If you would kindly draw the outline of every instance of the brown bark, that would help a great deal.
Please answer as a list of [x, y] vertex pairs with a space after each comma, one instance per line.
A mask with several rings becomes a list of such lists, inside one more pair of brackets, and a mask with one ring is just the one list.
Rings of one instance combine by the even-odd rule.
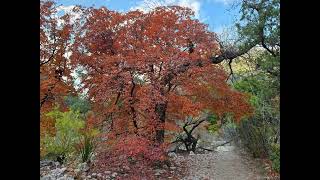
[[164, 103], [160, 103], [156, 105], [155, 110], [156, 113], [160, 122], [160, 124], [162, 127], [157, 129], [156, 132], [156, 142], [160, 144], [164, 142], [164, 127], [166, 111], [167, 107], [167, 103], [166, 102]]

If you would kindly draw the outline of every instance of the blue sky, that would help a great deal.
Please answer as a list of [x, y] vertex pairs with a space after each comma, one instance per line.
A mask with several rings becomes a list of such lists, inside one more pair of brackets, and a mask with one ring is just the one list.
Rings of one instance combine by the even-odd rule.
[[[239, 13], [237, 9], [235, 10], [230, 8], [231, 3], [235, 0], [158, 0], [154, 2], [161, 2], [165, 4], [169, 4], [180, 5], [189, 7], [195, 11], [198, 19], [205, 23], [209, 25], [210, 30], [219, 33], [222, 31], [223, 27], [232, 25], [233, 22]], [[111, 10], [115, 10], [124, 12], [134, 8], [145, 9], [148, 2], [150, 3], [150, 0], [56, 0], [58, 5], [68, 6], [77, 5], [79, 4], [85, 6], [90, 6], [94, 5], [95, 7], [99, 7], [104, 6]]]

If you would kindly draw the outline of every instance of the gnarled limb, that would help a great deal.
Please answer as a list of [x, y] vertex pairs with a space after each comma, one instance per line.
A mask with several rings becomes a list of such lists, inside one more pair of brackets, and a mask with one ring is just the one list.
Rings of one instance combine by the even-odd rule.
[[[170, 143], [176, 143], [181, 142], [185, 145], [186, 149], [188, 152], [191, 151], [195, 152], [198, 141], [198, 139], [194, 137], [193, 138], [192, 132], [203, 122], [207, 120], [207, 116], [203, 118], [193, 122], [187, 121], [182, 127], [186, 135], [186, 137], [182, 137], [180, 136], [174, 141]], [[188, 131], [187, 127], [190, 126], [192, 125], [191, 129], [189, 130]]]

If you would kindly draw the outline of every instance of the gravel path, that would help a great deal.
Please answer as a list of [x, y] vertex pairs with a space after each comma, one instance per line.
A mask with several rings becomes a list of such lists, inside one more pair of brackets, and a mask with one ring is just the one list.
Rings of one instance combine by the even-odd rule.
[[[228, 145], [217, 147], [216, 151], [210, 152], [203, 154], [193, 154], [181, 156], [178, 156], [175, 160], [177, 163], [186, 162], [187, 170], [188, 175], [183, 180], [257, 180], [268, 179], [264, 177], [262, 168], [257, 163], [244, 153], [244, 151], [229, 144]], [[211, 144], [215, 144], [215, 141], [217, 141], [217, 138], [213, 137]]]

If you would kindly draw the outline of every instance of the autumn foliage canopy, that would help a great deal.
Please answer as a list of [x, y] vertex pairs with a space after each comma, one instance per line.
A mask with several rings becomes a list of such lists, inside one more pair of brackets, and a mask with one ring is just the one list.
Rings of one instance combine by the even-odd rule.
[[197, 116], [204, 109], [208, 109], [219, 115], [228, 112], [233, 113], [235, 118], [239, 119], [246, 114], [249, 107], [246, 103], [243, 95], [231, 89], [225, 81], [227, 77], [223, 69], [217, 65], [210, 64], [209, 57], [220, 52], [214, 33], [208, 31], [207, 26], [193, 18], [193, 12], [189, 9], [176, 6], [171, 7], [160, 7], [147, 13], [136, 11], [121, 13], [111, 11], [105, 8], [95, 9], [90, 9], [85, 12], [86, 21], [80, 25], [75, 37], [71, 59], [74, 67], [79, 66], [84, 67], [87, 72], [83, 80], [83, 88], [88, 90], [88, 94], [100, 115], [105, 117], [112, 124], [111, 128], [115, 134], [137, 134], [162, 141], [161, 129], [162, 131], [166, 123], [183, 120], [188, 116]]

